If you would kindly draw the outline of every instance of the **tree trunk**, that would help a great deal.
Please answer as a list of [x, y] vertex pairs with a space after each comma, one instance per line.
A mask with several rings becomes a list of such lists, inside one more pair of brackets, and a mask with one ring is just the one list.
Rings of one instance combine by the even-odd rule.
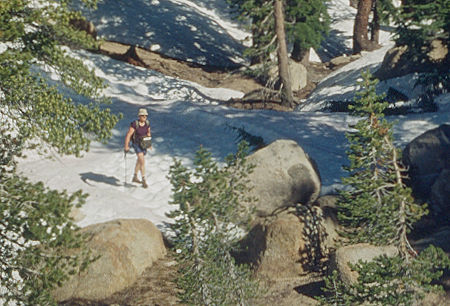
[[288, 59], [284, 25], [283, 7], [282, 0], [274, 0], [275, 27], [277, 38], [277, 43], [278, 71], [282, 86], [281, 99], [281, 104], [286, 107], [290, 108], [294, 106], [290, 79], [289, 72]]
[[370, 51], [376, 49], [379, 45], [369, 40], [368, 33], [369, 15], [372, 9], [372, 0], [360, 0], [358, 3], [358, 8], [355, 20], [353, 38], [353, 53], [355, 54], [359, 53], [364, 50]]
[[309, 48], [306, 50], [302, 49], [300, 43], [296, 42], [293, 45], [293, 49], [291, 54], [291, 58], [297, 62], [299, 62], [303, 64], [303, 65], [307, 65], [309, 62], [310, 51]]
[[371, 40], [372, 42], [377, 44], [379, 43], [380, 27], [380, 23], [378, 11], [378, 4], [377, 0], [373, 0], [373, 18], [371, 26]]

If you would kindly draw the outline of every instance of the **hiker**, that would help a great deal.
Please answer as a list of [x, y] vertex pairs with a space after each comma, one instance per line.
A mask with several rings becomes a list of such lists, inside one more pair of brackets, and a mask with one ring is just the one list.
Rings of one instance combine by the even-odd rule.
[[[132, 142], [132, 146], [137, 156], [137, 159], [133, 179], [132, 177], [132, 182], [139, 183], [145, 188], [149, 187], [148, 186], [145, 177], [145, 156], [147, 152], [146, 144], [143, 148], [141, 145], [141, 139], [147, 136], [151, 138], [151, 131], [149, 121], [147, 120], [148, 114], [146, 109], [142, 108], [138, 110], [138, 120], [131, 122], [130, 127], [126, 135], [124, 149], [126, 154], [130, 149], [130, 141]], [[141, 181], [138, 177], [139, 170], [141, 173]], [[149, 148], [152, 149], [151, 144], [149, 144]]]

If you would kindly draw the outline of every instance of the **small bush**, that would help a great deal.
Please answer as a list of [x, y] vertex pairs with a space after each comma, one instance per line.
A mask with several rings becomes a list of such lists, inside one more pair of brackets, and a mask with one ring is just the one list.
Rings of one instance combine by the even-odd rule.
[[252, 199], [247, 198], [246, 176], [253, 168], [246, 163], [245, 157], [248, 151], [248, 144], [244, 142], [239, 145], [239, 149], [237, 153], [226, 158], [226, 166], [220, 169], [209, 153], [202, 147], [197, 151], [194, 164], [195, 168], [191, 171], [184, 167], [179, 160], [175, 160], [170, 169], [169, 176], [173, 192], [173, 201], [170, 203], [178, 207], [167, 215], [174, 220], [170, 227], [174, 234], [172, 239], [176, 255], [180, 265], [180, 276], [176, 281], [181, 290], [180, 298], [183, 303], [195, 305], [243, 305], [248, 304], [248, 300], [256, 295], [258, 291], [258, 285], [252, 280], [250, 268], [244, 265], [237, 265], [231, 254], [238, 249], [238, 241], [242, 233], [240, 226], [246, 224], [246, 210], [242, 208], [241, 203]]

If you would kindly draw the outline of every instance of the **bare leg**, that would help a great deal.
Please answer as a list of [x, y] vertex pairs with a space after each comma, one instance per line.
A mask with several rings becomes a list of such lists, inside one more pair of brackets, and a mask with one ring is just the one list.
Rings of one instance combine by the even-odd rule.
[[[138, 169], [137, 171], [140, 171], [142, 179], [145, 179], [145, 158], [144, 153], [138, 153], [137, 156], [137, 161], [136, 168]], [[137, 173], [136, 170], [135, 169], [135, 173]]]
[[145, 176], [145, 158], [144, 153], [138, 153], [137, 156], [137, 166], [139, 169], [141, 173], [142, 178], [141, 182], [143, 187], [146, 188], [148, 187]]
[[[145, 182], [145, 161], [144, 154], [142, 153], [137, 153], [137, 157], [135, 169], [134, 174], [132, 181], [138, 183], [143, 183], [144, 180]], [[142, 179], [139, 179], [138, 175], [140, 171]]]
[[137, 158], [134, 172], [134, 175], [137, 177], [141, 167], [140, 165], [139, 154], [137, 154]]

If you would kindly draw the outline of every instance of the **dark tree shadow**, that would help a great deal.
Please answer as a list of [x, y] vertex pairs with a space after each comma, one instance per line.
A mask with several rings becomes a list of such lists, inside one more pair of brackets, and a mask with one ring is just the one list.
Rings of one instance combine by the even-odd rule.
[[352, 54], [352, 49], [347, 46], [346, 43], [347, 40], [353, 38], [343, 33], [345, 32], [334, 29], [329, 32], [327, 37], [322, 41], [320, 47], [316, 51], [319, 57], [323, 62], [327, 62], [336, 57], [345, 54]]
[[300, 294], [308, 296], [312, 298], [323, 295], [324, 292], [323, 292], [322, 288], [325, 287], [325, 283], [323, 280], [319, 281], [318, 281], [299, 286], [295, 287], [294, 290]]
[[[244, 45], [231, 36], [214, 18], [192, 7], [171, 1], [158, 1], [136, 0], [131, 3], [124, 1], [106, 0], [98, 3], [98, 9], [94, 11], [83, 10], [84, 15], [93, 22], [99, 35], [106, 39], [142, 47], [148, 49], [155, 45], [159, 47], [156, 52], [178, 59], [205, 65], [234, 68], [241, 66], [235, 59], [242, 58]], [[80, 7], [75, 5], [76, 9]]]
[[321, 224], [323, 221], [323, 215], [315, 206], [298, 204], [296, 207], [296, 215], [300, 218], [304, 225], [303, 232], [305, 239], [305, 248], [300, 253], [302, 259], [301, 263], [305, 271], [321, 272], [325, 271], [329, 251], [325, 246], [325, 242], [327, 235], [326, 231]]

